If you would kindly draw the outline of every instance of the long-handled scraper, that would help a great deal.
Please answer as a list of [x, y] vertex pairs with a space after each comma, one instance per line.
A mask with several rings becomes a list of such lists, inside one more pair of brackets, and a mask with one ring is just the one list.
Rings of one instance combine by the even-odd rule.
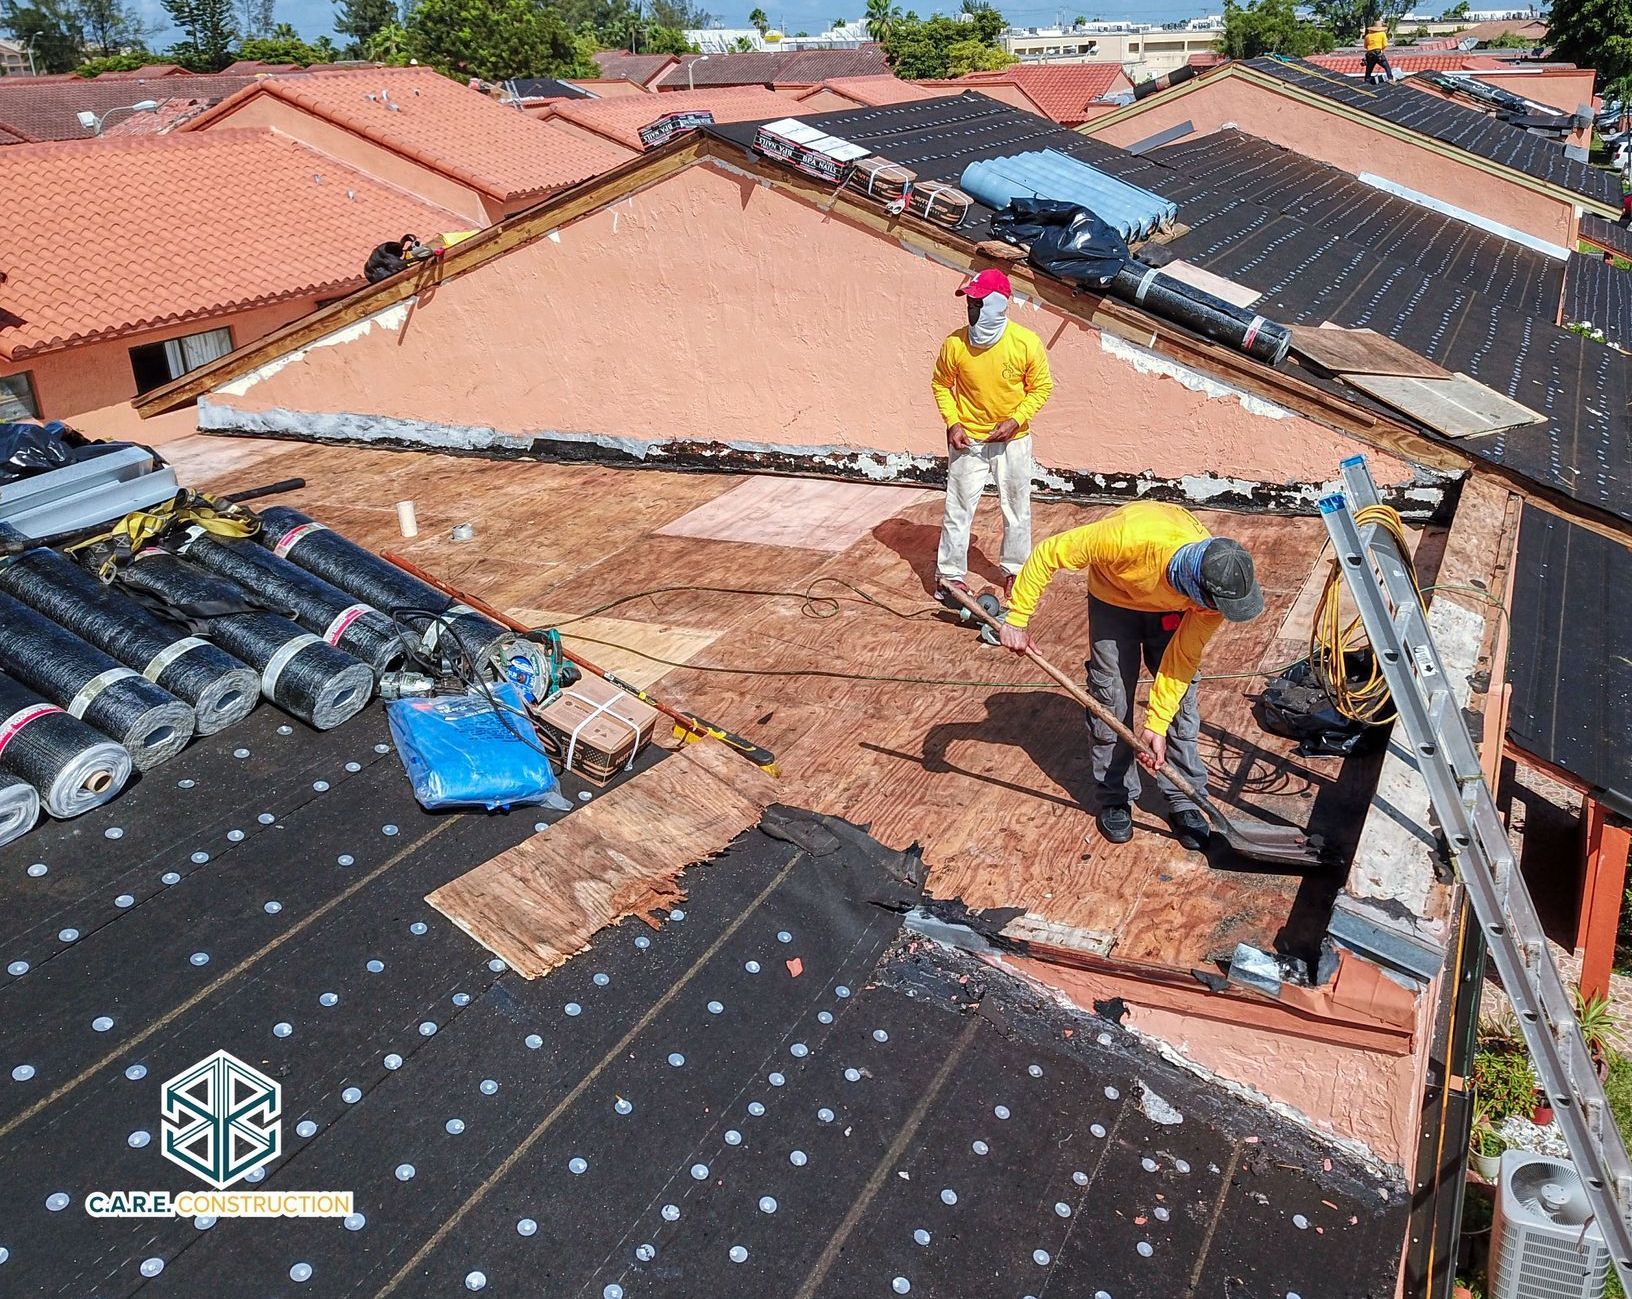
[[[1307, 866], [1318, 865], [1322, 860], [1322, 844], [1319, 836], [1309, 836], [1295, 826], [1272, 826], [1258, 822], [1244, 823], [1230, 820], [1200, 791], [1168, 764], [1163, 774], [1199, 806], [1216, 831], [1241, 856], [1265, 862]], [[1150, 752], [1130, 728], [1033, 647], [1027, 649], [1027, 657], [1062, 687], [1089, 712], [1112, 729], [1138, 755], [1149, 758]], [[1002, 623], [973, 597], [953, 586], [946, 590], [978, 622], [1000, 632]]]

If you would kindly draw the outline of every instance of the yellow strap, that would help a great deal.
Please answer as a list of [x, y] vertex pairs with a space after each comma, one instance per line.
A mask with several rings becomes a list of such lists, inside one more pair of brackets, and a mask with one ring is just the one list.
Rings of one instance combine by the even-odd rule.
[[[114, 540], [120, 552], [133, 555], [151, 542], [175, 528], [196, 526], [213, 535], [240, 538], [251, 536], [259, 529], [259, 521], [243, 507], [183, 489], [169, 502], [129, 513], [110, 526], [106, 532], [66, 547], [71, 553]], [[105, 581], [111, 579], [117, 556], [111, 555], [99, 568], [99, 576]]]

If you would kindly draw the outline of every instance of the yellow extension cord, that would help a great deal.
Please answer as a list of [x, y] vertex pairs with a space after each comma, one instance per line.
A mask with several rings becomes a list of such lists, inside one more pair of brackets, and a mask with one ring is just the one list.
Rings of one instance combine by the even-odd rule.
[[[1391, 697], [1373, 651], [1368, 672], [1364, 679], [1350, 680], [1348, 672], [1348, 655], [1371, 648], [1358, 615], [1344, 625], [1341, 612], [1344, 583], [1335, 554], [1310, 628], [1309, 659], [1313, 675], [1340, 714], [1362, 724], [1385, 724], [1396, 716]], [[1357, 511], [1354, 522], [1362, 529], [1374, 523], [1392, 535], [1404, 559], [1416, 600], [1421, 604], [1422, 595], [1401, 517], [1392, 507], [1380, 504]]]

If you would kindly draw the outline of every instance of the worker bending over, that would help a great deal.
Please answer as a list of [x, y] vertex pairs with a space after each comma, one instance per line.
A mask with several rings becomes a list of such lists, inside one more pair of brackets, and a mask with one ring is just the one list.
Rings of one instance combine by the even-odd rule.
[[[1002, 645], [1021, 654], [1031, 645], [1028, 624], [1047, 585], [1060, 569], [1087, 570], [1091, 648], [1088, 685], [1091, 694], [1131, 728], [1134, 694], [1141, 658], [1153, 675], [1141, 738], [1152, 754], [1139, 760], [1154, 772], [1170, 807], [1169, 820], [1180, 843], [1188, 849], [1203, 849], [1211, 832], [1196, 804], [1159, 773], [1167, 760], [1204, 795], [1208, 776], [1199, 755], [1199, 717], [1195, 676], [1205, 647], [1223, 621], [1249, 621], [1265, 607], [1250, 554], [1235, 540], [1213, 537], [1187, 510], [1167, 503], [1138, 502], [1120, 508], [1096, 522], [1048, 538], [1035, 549], [1020, 572], [1002, 632]], [[1090, 716], [1093, 774], [1098, 794], [1097, 826], [1108, 841], [1124, 844], [1132, 837], [1131, 805], [1142, 788], [1131, 750], [1110, 727]]]
[[1364, 39], [1364, 76], [1367, 84], [1379, 84], [1393, 79], [1392, 70], [1385, 52], [1388, 42], [1385, 24], [1372, 22], [1367, 28]]
[[968, 324], [945, 339], [935, 364], [931, 387], [946, 429], [949, 458], [945, 510], [937, 558], [938, 585], [964, 588], [969, 542], [977, 506], [989, 476], [995, 476], [1004, 524], [1000, 564], [1006, 575], [1005, 598], [1031, 547], [1031, 484], [1033, 463], [1029, 424], [1050, 397], [1053, 383], [1044, 346], [1036, 333], [1006, 319], [1013, 288], [1002, 270], [986, 269], [956, 291], [967, 300]]

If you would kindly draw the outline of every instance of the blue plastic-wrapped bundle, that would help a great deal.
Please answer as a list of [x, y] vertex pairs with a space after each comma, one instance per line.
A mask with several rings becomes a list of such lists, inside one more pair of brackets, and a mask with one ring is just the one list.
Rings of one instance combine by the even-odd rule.
[[516, 806], [549, 806], [561, 811], [570, 806], [560, 794], [558, 780], [525, 712], [522, 696], [514, 683], [504, 682], [490, 688], [492, 699], [480, 693], [399, 700], [387, 704], [388, 724], [418, 802], [429, 811], [464, 808], [505, 809]]

